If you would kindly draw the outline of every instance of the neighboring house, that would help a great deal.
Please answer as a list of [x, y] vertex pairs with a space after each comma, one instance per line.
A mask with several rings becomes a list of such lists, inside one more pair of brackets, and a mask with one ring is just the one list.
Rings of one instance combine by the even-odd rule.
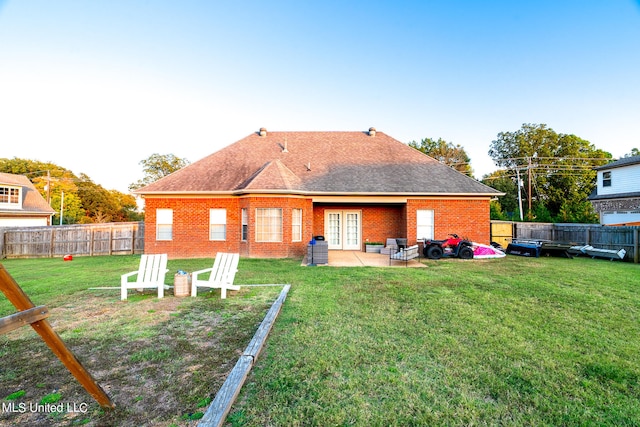
[[286, 257], [303, 255], [312, 237], [322, 235], [333, 250], [363, 250], [365, 242], [386, 242], [386, 238], [405, 237], [410, 245], [420, 238], [445, 238], [448, 233], [456, 233], [479, 242], [490, 243], [490, 200], [503, 194], [372, 128], [367, 132], [268, 132], [263, 128], [241, 140], [137, 191], [145, 200], [145, 253], [167, 253], [172, 257], [212, 257], [217, 251], [235, 252], [251, 257]]
[[640, 225], [640, 155], [621, 159], [597, 168], [597, 185], [595, 190], [589, 198], [600, 217], [600, 223], [604, 225]]
[[25, 176], [0, 172], [0, 227], [33, 226], [46, 226], [51, 224], [51, 218], [55, 212], [36, 189], [29, 179]]

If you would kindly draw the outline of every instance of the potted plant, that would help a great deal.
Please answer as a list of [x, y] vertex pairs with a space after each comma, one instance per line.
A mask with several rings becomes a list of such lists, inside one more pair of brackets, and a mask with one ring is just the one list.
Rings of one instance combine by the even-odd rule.
[[366, 242], [365, 245], [365, 251], [369, 253], [380, 253], [382, 248], [384, 247], [384, 244], [380, 242]]

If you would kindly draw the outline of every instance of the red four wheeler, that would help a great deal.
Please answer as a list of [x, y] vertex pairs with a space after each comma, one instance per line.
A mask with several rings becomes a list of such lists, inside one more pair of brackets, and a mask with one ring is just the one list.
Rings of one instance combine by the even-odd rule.
[[429, 240], [425, 239], [423, 253], [426, 258], [436, 260], [445, 257], [455, 257], [463, 259], [472, 259], [474, 255], [472, 247], [472, 243], [468, 240], [461, 238], [456, 234], [449, 234], [450, 237], [444, 240]]

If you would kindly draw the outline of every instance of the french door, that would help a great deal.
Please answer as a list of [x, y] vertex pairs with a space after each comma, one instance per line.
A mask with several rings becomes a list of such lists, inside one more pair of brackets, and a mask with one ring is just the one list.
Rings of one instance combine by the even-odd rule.
[[349, 250], [361, 250], [361, 211], [355, 210], [325, 210], [325, 238], [328, 242], [328, 249]]

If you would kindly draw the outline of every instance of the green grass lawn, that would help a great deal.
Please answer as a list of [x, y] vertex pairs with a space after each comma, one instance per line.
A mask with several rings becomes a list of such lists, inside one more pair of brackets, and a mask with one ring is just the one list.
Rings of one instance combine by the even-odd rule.
[[528, 258], [508, 257], [502, 260], [482, 261], [442, 260], [428, 263], [428, 269], [311, 268], [298, 278], [263, 355], [230, 417], [235, 425], [399, 426], [416, 425], [640, 425], [640, 266], [588, 259]]
[[[0, 426], [59, 426], [78, 425], [101, 426], [154, 426], [193, 425], [202, 414], [253, 335], [280, 289], [276, 288], [247, 288], [231, 293], [228, 299], [220, 301], [219, 292], [199, 293], [197, 298], [175, 298], [169, 290], [163, 299], [157, 300], [157, 292], [148, 289], [142, 296], [131, 290], [128, 301], [120, 301], [120, 274], [137, 269], [140, 256], [116, 256], [112, 257], [79, 257], [70, 262], [63, 262], [59, 259], [5, 260], [1, 262], [36, 305], [45, 304], [50, 310], [49, 322], [116, 404], [115, 410], [103, 411], [75, 380], [31, 328], [23, 327], [0, 337], [0, 405]], [[171, 283], [174, 272], [180, 269], [191, 271], [212, 266], [213, 259], [170, 260], [166, 283]], [[30, 410], [43, 402], [62, 404], [64, 411], [59, 413]], [[0, 317], [16, 312], [12, 305], [0, 294]], [[76, 406], [87, 410], [73, 412], [67, 411], [67, 405]], [[88, 288], [114, 286], [114, 290], [92, 290]], [[23, 413], [17, 405], [13, 413], [9, 405], [25, 404]]]
[[[542, 425], [640, 425], [640, 265], [589, 259], [525, 258], [510, 256], [504, 259], [479, 261], [446, 260], [426, 261], [426, 269], [301, 267], [299, 260], [241, 259], [236, 283], [289, 283], [293, 286], [268, 342], [229, 416], [229, 426], [273, 426]], [[128, 365], [144, 364], [148, 369], [133, 372], [161, 388], [173, 387], [186, 403], [175, 403], [165, 415], [147, 425], [189, 425], [189, 415], [199, 410], [197, 401], [211, 399], [235, 360], [237, 349], [244, 348], [279, 289], [247, 288], [223, 301], [213, 296], [159, 301], [150, 294], [120, 303], [118, 291], [86, 291], [91, 286], [117, 286], [120, 274], [135, 268], [137, 256], [80, 258], [66, 264], [58, 260], [6, 260], [2, 263], [38, 304], [45, 304], [66, 317], [57, 321], [64, 337], [93, 355], [81, 342], [99, 343], [110, 338]], [[100, 370], [100, 381], [110, 383], [110, 395], [117, 395], [117, 417], [94, 411], [85, 418], [88, 425], [116, 419], [119, 425], [141, 425], [137, 411], [146, 407], [118, 393], [118, 388], [134, 387], [133, 380], [115, 380], [116, 372]], [[37, 386], [24, 379], [18, 367], [0, 367], [0, 399], [21, 389], [36, 394]], [[30, 364], [17, 350], [36, 334], [13, 333], [0, 338], [0, 356], [15, 358], [15, 364]], [[188, 375], [175, 360], [224, 351], [226, 344], [235, 348], [220, 361], [196, 368], [197, 375]], [[116, 324], [83, 323], [80, 313], [108, 310]], [[209, 266], [212, 260], [171, 260], [168, 268], [192, 270]], [[205, 344], [217, 333], [202, 326], [212, 317], [221, 324], [219, 345], [207, 349]], [[149, 312], [177, 300], [181, 302], [154, 324]], [[0, 299], [0, 316], [14, 312], [6, 300]], [[171, 359], [172, 374], [156, 368], [167, 365]], [[180, 335], [180, 346], [165, 337]], [[44, 366], [31, 366], [35, 377]], [[218, 373], [203, 379], [209, 369]], [[235, 316], [243, 321], [224, 323]]]

